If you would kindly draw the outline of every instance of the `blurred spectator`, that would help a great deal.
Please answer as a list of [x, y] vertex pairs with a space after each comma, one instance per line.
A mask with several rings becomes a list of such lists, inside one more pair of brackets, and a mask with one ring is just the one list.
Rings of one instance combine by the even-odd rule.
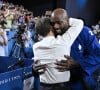
[[50, 16], [51, 18], [52, 11], [46, 11], [45, 14], [45, 16], [49, 18]]
[[7, 38], [6, 33], [3, 28], [1, 24], [0, 26], [0, 56], [5, 56], [5, 46], [6, 46], [8, 42]]

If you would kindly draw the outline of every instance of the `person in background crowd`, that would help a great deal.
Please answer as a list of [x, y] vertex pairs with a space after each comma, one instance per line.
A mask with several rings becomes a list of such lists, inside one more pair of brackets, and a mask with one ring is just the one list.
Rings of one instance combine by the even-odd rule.
[[45, 17], [50, 18], [52, 13], [52, 11], [46, 11], [45, 13]]
[[[44, 38], [39, 42], [38, 42], [33, 45], [34, 59], [35, 60], [39, 60], [37, 61], [41, 63], [39, 64], [45, 64], [47, 65], [46, 70], [43, 75], [42, 73], [40, 76], [40, 81], [41, 83], [40, 90], [62, 90], [60, 89], [66, 90], [70, 90], [69, 87], [69, 83], [70, 73], [69, 71], [61, 72], [57, 71], [57, 69], [55, 69], [55, 64], [54, 64], [58, 58], [60, 60], [63, 59], [64, 59], [64, 54], [68, 54], [69, 56], [70, 52], [70, 48], [73, 42], [76, 38], [82, 29], [83, 27], [83, 22], [80, 20], [72, 18], [69, 19], [69, 23], [65, 22], [64, 23], [66, 23], [68, 26], [65, 27], [67, 29], [64, 32], [64, 34], [62, 36], [58, 35], [57, 38], [55, 38], [54, 31], [52, 27], [53, 22], [51, 22], [49, 18], [43, 18], [41, 19], [37, 22], [35, 27], [37, 34], [38, 34]], [[67, 19], [68, 19], [67, 13], [65, 11], [62, 16], [59, 17], [62, 17], [64, 16], [65, 21]], [[56, 22], [62, 24], [63, 24], [63, 22]], [[67, 76], [64, 79], [64, 77], [66, 74]], [[69, 27], [68, 27], [69, 25], [71, 26]], [[75, 30], [75, 32], [72, 31]], [[37, 62], [36, 66], [38, 64]], [[78, 23], [78, 27], [77, 25]], [[66, 47], [67, 45], [67, 49]]]
[[27, 53], [27, 50], [30, 45], [30, 38], [31, 40], [30, 36], [31, 36], [29, 29], [28, 31], [28, 26], [24, 24], [23, 24], [19, 25], [19, 26], [17, 34], [15, 34], [16, 42], [13, 48], [10, 56], [12, 56], [20, 58], [20, 57], [24, 58], [28, 58], [28, 54], [30, 53]]
[[93, 31], [96, 35], [99, 41], [100, 44], [100, 19], [96, 25], [92, 25]]
[[92, 28], [95, 30], [100, 30], [100, 19], [96, 25], [92, 25]]
[[5, 46], [6, 46], [8, 42], [7, 38], [6, 31], [5, 32], [1, 23], [0, 25], [0, 56], [5, 56]]
[[4, 14], [1, 14], [0, 17], [0, 24], [2, 28], [2, 29], [6, 29], [6, 27], [7, 23], [5, 19]]
[[[100, 67], [99, 70], [98, 68], [94, 74], [94, 77], [96, 81], [96, 86], [95, 90], [99, 90], [100, 88]], [[92, 26], [93, 30], [93, 31], [96, 35], [98, 39], [100, 45], [100, 19], [97, 24]]]

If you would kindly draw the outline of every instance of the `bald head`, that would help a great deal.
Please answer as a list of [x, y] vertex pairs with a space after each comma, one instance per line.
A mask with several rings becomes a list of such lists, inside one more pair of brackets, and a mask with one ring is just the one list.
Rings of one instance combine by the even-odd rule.
[[56, 9], [52, 12], [51, 17], [54, 19], [68, 19], [68, 16], [67, 11], [61, 8], [58, 8]]
[[51, 15], [51, 25], [53, 26], [55, 33], [62, 35], [64, 32], [65, 34], [65, 32], [69, 27], [69, 20], [68, 15], [66, 11], [67, 10], [65, 10], [61, 8], [58, 8], [54, 10]]

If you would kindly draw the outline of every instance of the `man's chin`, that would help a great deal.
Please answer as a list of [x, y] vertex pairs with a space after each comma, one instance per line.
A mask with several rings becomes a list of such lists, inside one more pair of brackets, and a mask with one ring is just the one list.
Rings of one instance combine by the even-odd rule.
[[56, 32], [57, 34], [61, 34], [61, 30], [56, 30]]
[[66, 30], [65, 29], [63, 30], [57, 29], [59, 30], [54, 30], [55, 36], [56, 38], [57, 35], [61, 35], [65, 33]]

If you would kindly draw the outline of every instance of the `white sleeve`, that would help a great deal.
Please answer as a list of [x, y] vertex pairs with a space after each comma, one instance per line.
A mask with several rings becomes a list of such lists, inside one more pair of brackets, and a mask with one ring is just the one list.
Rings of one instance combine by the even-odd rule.
[[74, 41], [82, 30], [83, 26], [83, 21], [79, 19], [71, 18], [70, 17], [69, 22], [70, 27], [62, 36], [63, 40], [71, 45], [72, 45]]
[[37, 53], [36, 49], [35, 45], [36, 47], [36, 43], [34, 44], [33, 45], [32, 50], [33, 48], [34, 57], [33, 58], [35, 62], [37, 60], [36, 55], [36, 51]]

